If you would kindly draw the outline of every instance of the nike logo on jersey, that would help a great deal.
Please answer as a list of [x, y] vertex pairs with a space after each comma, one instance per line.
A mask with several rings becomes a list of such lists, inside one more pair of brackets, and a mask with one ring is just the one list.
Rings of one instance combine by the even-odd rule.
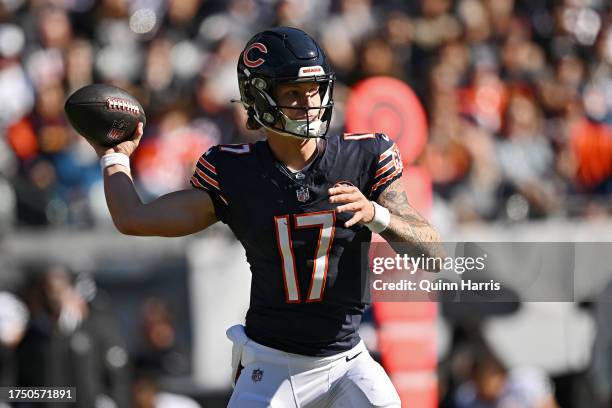
[[347, 356], [346, 357], [346, 362], [348, 362], [354, 359], [359, 356], [362, 352], [360, 352], [355, 355], [351, 357]]

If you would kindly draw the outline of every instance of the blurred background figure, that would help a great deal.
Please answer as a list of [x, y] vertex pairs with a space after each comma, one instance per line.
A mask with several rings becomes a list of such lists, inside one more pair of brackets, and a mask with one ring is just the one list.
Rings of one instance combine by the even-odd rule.
[[17, 383], [17, 365], [15, 349], [21, 341], [25, 333], [29, 318], [29, 313], [27, 307], [18, 297], [11, 293], [3, 290], [0, 295], [0, 386], [7, 387], [15, 386]]
[[490, 407], [543, 408], [558, 408], [555, 400], [553, 387], [549, 378], [540, 369], [529, 367], [508, 369], [492, 351], [483, 344], [474, 344], [469, 353], [471, 360], [471, 366], [469, 379], [465, 383], [461, 384], [455, 393], [455, 403], [457, 408], [486, 408]]
[[189, 364], [186, 357], [178, 345], [176, 329], [167, 305], [160, 298], [148, 298], [143, 301], [142, 308], [142, 325], [141, 329], [143, 341], [134, 357], [134, 363], [136, 368], [155, 375], [158, 377], [187, 375], [189, 371]]
[[74, 285], [75, 276], [62, 264], [38, 262], [26, 266], [27, 282], [23, 290], [23, 296], [29, 310], [30, 318], [23, 337], [15, 349], [17, 358], [17, 386], [32, 387], [44, 384], [48, 386], [75, 386], [77, 395], [77, 406], [88, 407], [129, 407], [129, 387], [128, 356], [115, 323], [105, 305], [85, 297]]

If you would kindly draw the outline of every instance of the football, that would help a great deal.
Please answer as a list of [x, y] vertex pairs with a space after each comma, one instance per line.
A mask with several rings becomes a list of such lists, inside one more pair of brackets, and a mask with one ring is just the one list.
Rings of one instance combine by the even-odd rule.
[[67, 118], [76, 131], [86, 138], [102, 146], [111, 147], [130, 138], [137, 126], [138, 122], [147, 123], [144, 111], [138, 100], [121, 88], [105, 84], [91, 84], [83, 87], [74, 92], [66, 101], [64, 108]]

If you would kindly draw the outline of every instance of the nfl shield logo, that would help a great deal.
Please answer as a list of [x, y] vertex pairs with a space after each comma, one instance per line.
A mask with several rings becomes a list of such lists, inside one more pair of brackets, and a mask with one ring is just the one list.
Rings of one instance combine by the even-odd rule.
[[127, 125], [125, 121], [121, 120], [118, 121], [116, 120], [112, 123], [111, 127], [107, 133], [107, 138], [108, 138], [112, 140], [119, 140], [123, 138], [126, 132]]
[[307, 201], [309, 198], [309, 191], [307, 187], [302, 187], [296, 190], [297, 200], [302, 203]]
[[255, 369], [252, 373], [252, 377], [251, 377], [253, 382], [258, 382], [262, 380], [263, 375], [263, 371], [259, 369]]

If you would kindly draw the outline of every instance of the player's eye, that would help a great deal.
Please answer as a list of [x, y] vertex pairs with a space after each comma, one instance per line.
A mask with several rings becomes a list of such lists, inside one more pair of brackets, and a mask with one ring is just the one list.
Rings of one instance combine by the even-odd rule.
[[308, 92], [310, 95], [314, 95], [319, 92], [319, 85], [316, 85], [311, 88], [310, 88]]
[[302, 98], [306, 97], [307, 98], [315, 96], [319, 91], [319, 86], [320, 85], [316, 84], [310, 88], [306, 89], [302, 88], [292, 88], [285, 90], [282, 94], [283, 98], [284, 98], [288, 101], [293, 102], [298, 101]]

